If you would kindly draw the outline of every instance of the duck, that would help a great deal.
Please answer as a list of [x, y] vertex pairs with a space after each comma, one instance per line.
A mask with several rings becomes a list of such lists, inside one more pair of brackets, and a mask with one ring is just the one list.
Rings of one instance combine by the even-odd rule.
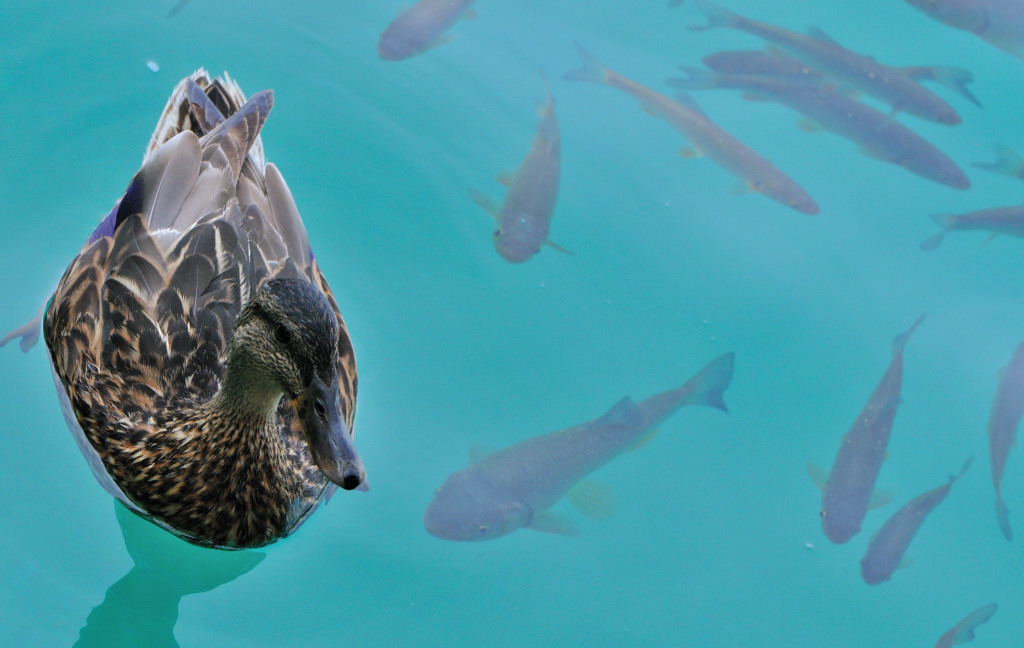
[[271, 89], [247, 97], [228, 74], [213, 78], [202, 68], [177, 83], [150, 139], [141, 166], [123, 194], [71, 262], [42, 313], [42, 331], [65, 420], [99, 483], [128, 509], [192, 544], [221, 549], [247, 549], [267, 545], [293, 533], [338, 488], [368, 490], [365, 470], [353, 441], [357, 372], [353, 346], [338, 303], [318, 265], [294, 199], [277, 166], [265, 160], [260, 134], [275, 100]]

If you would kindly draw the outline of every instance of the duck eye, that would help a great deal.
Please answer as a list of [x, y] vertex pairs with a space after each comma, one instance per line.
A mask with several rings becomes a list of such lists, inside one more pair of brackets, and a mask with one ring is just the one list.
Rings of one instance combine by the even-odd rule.
[[275, 336], [278, 342], [284, 344], [288, 344], [291, 340], [291, 334], [287, 327], [283, 324], [279, 324], [275, 330]]

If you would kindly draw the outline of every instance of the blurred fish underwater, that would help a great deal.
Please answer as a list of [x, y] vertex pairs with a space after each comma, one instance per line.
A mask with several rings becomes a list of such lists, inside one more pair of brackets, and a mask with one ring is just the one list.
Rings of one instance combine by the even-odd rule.
[[[451, 646], [593, 645], [598, 646], [1013, 646], [1024, 633], [1024, 558], [1010, 527], [1024, 499], [1024, 471], [1014, 446], [1024, 405], [1023, 151], [1024, 1], [956, 0], [851, 3], [665, 0], [600, 5], [571, 0], [534, 4], [442, 0], [372, 3], [197, 1], [81, 4], [58, 0], [45, 9], [17, 1], [0, 7], [0, 159], [6, 232], [2, 399], [6, 446], [0, 456], [0, 485], [9, 496], [0, 554], [0, 633], [11, 646], [226, 646], [332, 644]], [[359, 455], [373, 470], [373, 489], [356, 497], [334, 497], [294, 533], [258, 553], [194, 547], [110, 500], [66, 430], [44, 345], [33, 346], [62, 271], [82, 246], [113, 234], [117, 209], [170, 89], [200, 66], [274, 93], [275, 113], [260, 133], [289, 189], [359, 357]], [[199, 96], [177, 115], [212, 130], [231, 115]], [[130, 281], [110, 294], [109, 311], [135, 317], [131, 298], [150, 289]], [[103, 356], [82, 365], [86, 376], [118, 367]], [[267, 233], [254, 219], [237, 215], [254, 241]], [[254, 135], [237, 117], [231, 124], [251, 146]], [[966, 468], [987, 450], [989, 467]], [[829, 472], [808, 465], [833, 457]], [[98, 339], [119, 346], [105, 326]]]

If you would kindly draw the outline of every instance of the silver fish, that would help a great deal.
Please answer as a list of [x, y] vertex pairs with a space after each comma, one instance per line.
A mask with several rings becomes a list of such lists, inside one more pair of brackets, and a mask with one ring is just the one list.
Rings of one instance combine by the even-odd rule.
[[988, 427], [988, 431], [992, 477], [996, 493], [996, 507], [997, 521], [1006, 540], [1012, 540], [1012, 534], [1008, 519], [1008, 511], [1001, 494], [1001, 480], [1009, 453], [1016, 441], [1017, 428], [1024, 413], [1024, 343], [1020, 343], [1016, 349], [1007, 367], [1003, 370], [992, 406]]
[[493, 236], [495, 248], [502, 257], [513, 263], [524, 262], [532, 258], [544, 244], [563, 252], [568, 251], [547, 239], [559, 189], [561, 144], [559, 126], [554, 110], [554, 101], [545, 77], [546, 101], [538, 106], [539, 123], [530, 150], [514, 174], [498, 178], [509, 188], [500, 207], [478, 191], [471, 191], [472, 198], [495, 219], [498, 225]]
[[974, 34], [1015, 57], [1024, 58], [1024, 4], [1019, 0], [906, 0], [909, 4], [935, 19], [951, 26]]
[[452, 37], [443, 35], [459, 18], [467, 15], [471, 16], [470, 7], [475, 0], [421, 0], [397, 16], [380, 35], [377, 50], [381, 59], [391, 61], [402, 60], [416, 55], [448, 41]]
[[1018, 205], [994, 208], [962, 214], [934, 214], [930, 217], [943, 227], [942, 231], [922, 242], [919, 247], [924, 250], [934, 250], [940, 245], [945, 235], [952, 231], [982, 230], [990, 232], [991, 238], [1000, 235], [1009, 235], [1017, 237], [1024, 237], [1024, 206]]
[[878, 584], [889, 579], [892, 573], [899, 565], [910, 543], [928, 514], [945, 499], [951, 487], [968, 469], [973, 457], [967, 460], [958, 474], [950, 477], [946, 484], [917, 496], [898, 510], [880, 529], [870, 543], [861, 563], [861, 574], [864, 581], [870, 585]]
[[733, 375], [734, 355], [729, 353], [716, 358], [685, 384], [637, 403], [626, 396], [601, 418], [565, 429], [531, 438], [473, 461], [470, 466], [449, 476], [436, 492], [422, 517], [427, 531], [436, 537], [456, 541], [474, 541], [494, 539], [525, 527], [548, 532], [571, 534], [572, 528], [547, 510], [566, 494], [576, 507], [593, 517], [607, 516], [607, 494], [593, 488], [572, 488], [585, 476], [641, 442], [649, 431], [681, 407], [688, 405], [704, 405], [727, 411], [722, 395]]
[[746, 18], [705, 0], [696, 0], [696, 4], [709, 20], [708, 25], [691, 27], [695, 31], [724, 27], [740, 30], [764, 39], [800, 58], [812, 66], [836, 78], [841, 83], [871, 95], [891, 105], [894, 110], [904, 111], [929, 120], [951, 125], [960, 123], [962, 119], [949, 104], [919, 84], [917, 80], [932, 80], [946, 85], [974, 103], [979, 103], [965, 85], [974, 79], [969, 71], [953, 67], [925, 66], [897, 68], [880, 63], [871, 58], [844, 48], [820, 30], [814, 29], [810, 36]]
[[900, 396], [903, 367], [902, 353], [908, 338], [924, 318], [923, 314], [909, 329], [894, 338], [892, 345], [892, 361], [857, 419], [844, 436], [827, 479], [822, 483], [822, 476], [811, 474], [822, 488], [821, 514], [823, 531], [832, 542], [839, 544], [845, 543], [859, 531], [871, 500], [872, 492], [885, 455], [896, 412], [901, 401]]
[[994, 614], [998, 607], [996, 603], [992, 603], [972, 611], [952, 628], [942, 635], [933, 648], [947, 648], [973, 640], [975, 636], [974, 631], [976, 627], [988, 621]]

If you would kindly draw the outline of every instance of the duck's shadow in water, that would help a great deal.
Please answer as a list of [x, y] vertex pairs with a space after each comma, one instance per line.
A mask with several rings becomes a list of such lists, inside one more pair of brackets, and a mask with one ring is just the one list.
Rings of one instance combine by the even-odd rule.
[[186, 595], [210, 591], [250, 571], [265, 558], [265, 554], [251, 551], [224, 551], [193, 546], [134, 514], [115, 500], [115, 515], [121, 528], [125, 545], [135, 564], [129, 572], [107, 589], [104, 600], [91, 611], [74, 646], [78, 648], [110, 648], [143, 646], [158, 648], [179, 646], [173, 632], [178, 616], [179, 601]]

